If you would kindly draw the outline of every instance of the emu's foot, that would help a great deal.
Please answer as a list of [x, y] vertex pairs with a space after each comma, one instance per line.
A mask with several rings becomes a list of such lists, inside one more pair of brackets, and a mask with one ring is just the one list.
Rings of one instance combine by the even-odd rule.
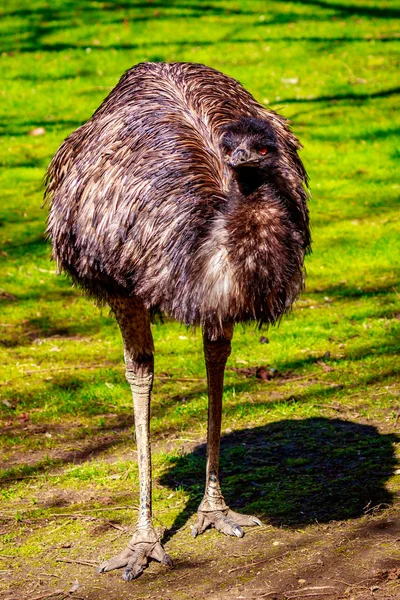
[[163, 564], [171, 567], [173, 564], [171, 559], [162, 546], [154, 530], [151, 529], [147, 530], [137, 530], [128, 544], [126, 549], [113, 558], [101, 564], [97, 572], [101, 573], [126, 567], [122, 578], [126, 581], [139, 577], [147, 566], [150, 559], [157, 560]]
[[242, 527], [249, 526], [262, 525], [261, 521], [257, 518], [253, 516], [244, 515], [234, 512], [228, 508], [223, 510], [207, 511], [198, 510], [198, 522], [192, 529], [193, 538], [205, 531], [210, 526], [227, 535], [236, 536], [240, 538], [243, 537], [244, 533]]

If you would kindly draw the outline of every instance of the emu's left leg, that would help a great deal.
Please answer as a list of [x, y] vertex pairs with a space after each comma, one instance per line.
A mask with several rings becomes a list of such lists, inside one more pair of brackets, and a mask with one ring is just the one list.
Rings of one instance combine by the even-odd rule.
[[204, 351], [207, 374], [209, 403], [208, 414], [207, 455], [206, 487], [205, 494], [198, 510], [198, 520], [192, 531], [194, 538], [210, 526], [227, 535], [234, 535], [241, 538], [244, 534], [242, 526], [262, 525], [256, 517], [234, 513], [226, 504], [221, 491], [219, 481], [219, 457], [223, 386], [225, 366], [230, 353], [234, 325], [228, 324], [224, 327], [224, 334], [219, 339], [211, 341], [205, 330], [203, 339], [204, 343]]

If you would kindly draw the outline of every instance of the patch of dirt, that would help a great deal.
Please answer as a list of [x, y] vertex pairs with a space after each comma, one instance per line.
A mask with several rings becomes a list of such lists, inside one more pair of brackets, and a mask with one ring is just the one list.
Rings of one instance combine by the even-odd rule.
[[[124, 430], [103, 435], [95, 436], [91, 436], [87, 441], [76, 441], [72, 444], [71, 439], [64, 442], [60, 441], [57, 448], [47, 448], [44, 450], [31, 450], [27, 452], [15, 451], [17, 452], [8, 452], [7, 461], [0, 462], [0, 469], [8, 469], [22, 465], [27, 465], [33, 468], [37, 467], [37, 472], [41, 472], [46, 469], [42, 461], [50, 460], [54, 462], [59, 462], [60, 466], [70, 463], [79, 464], [104, 452], [119, 444], [126, 443], [132, 436], [130, 430], [124, 428]], [[48, 430], [43, 427], [32, 427], [29, 434], [38, 433], [44, 433]], [[7, 481], [16, 480], [21, 479], [17, 474], [14, 478], [11, 474]]]
[[[33, 343], [40, 345], [44, 343], [67, 339], [72, 340], [78, 340], [82, 342], [89, 342], [88, 333], [93, 330], [94, 325], [91, 325], [85, 324], [85, 333], [77, 331], [76, 328], [69, 328], [64, 325], [60, 325], [51, 318], [47, 316], [38, 318], [26, 319], [5, 332], [0, 341], [0, 345], [9, 348], [31, 345]], [[4, 291], [0, 291], [0, 300], [16, 301], [19, 299]]]
[[65, 491], [61, 490], [54, 491], [46, 491], [41, 493], [37, 495], [37, 502], [39, 506], [44, 508], [63, 507], [68, 506], [77, 502], [78, 500], [78, 494], [73, 492], [72, 490]]
[[291, 372], [288, 372], [284, 374], [280, 374], [277, 369], [266, 366], [260, 366], [258, 367], [227, 367], [227, 370], [234, 372], [247, 378], [255, 378], [259, 380], [270, 380], [278, 377], [283, 380], [289, 379]]
[[[193, 540], [189, 534], [202, 490], [199, 474], [204, 466], [205, 448], [196, 441], [169, 438], [159, 441], [161, 447], [175, 443], [183, 451], [173, 456], [165, 473], [155, 479], [155, 489], [183, 487], [188, 499], [186, 506], [177, 504], [172, 490], [170, 509], [178, 507], [174, 523], [163, 534], [165, 548], [175, 562], [173, 570], [154, 562], [137, 581], [125, 583], [119, 571], [98, 575], [95, 568], [101, 561], [120, 552], [131, 536], [126, 526], [127, 512], [119, 522], [117, 511], [109, 521], [102, 511], [93, 516], [81, 506], [93, 500], [111, 509], [119, 499], [107, 489], [94, 486], [89, 490], [64, 491], [44, 487], [35, 494], [39, 508], [80, 506], [69, 518], [30, 516], [25, 524], [5, 518], [1, 525], [1, 535], [19, 533], [14, 542], [16, 548], [41, 528], [48, 530], [31, 554], [13, 558], [0, 546], [0, 599], [11, 600], [42, 598], [53, 600], [63, 597], [91, 600], [248, 600], [268, 599], [279, 600], [400, 600], [400, 504], [386, 483], [397, 465], [393, 448], [398, 436], [381, 433], [373, 426], [336, 419], [311, 418], [294, 421], [284, 421], [224, 434], [221, 441], [221, 469], [226, 496], [235, 510], [264, 515], [264, 527], [247, 528], [244, 539], [225, 537], [213, 530]], [[80, 462], [107, 450], [117, 438], [111, 433], [93, 438], [73, 449], [58, 449], [67, 461]], [[136, 498], [128, 498], [128, 488], [121, 482], [121, 504], [133, 506]], [[55, 530], [58, 544], [44, 542]], [[159, 514], [155, 505], [155, 518], [163, 521], [163, 513]], [[52, 472], [62, 472], [64, 462]], [[132, 510], [131, 520], [135, 522], [136, 512]]]
[[[122, 549], [129, 537], [124, 528], [109, 522], [88, 523], [88, 539], [76, 544], [65, 544], [53, 549], [50, 556], [45, 550], [39, 566], [34, 559], [2, 559], [2, 570], [10, 571], [8, 592], [3, 588], [2, 598], [12, 600], [19, 598], [29, 599], [62, 590], [71, 598], [78, 597], [87, 600], [139, 600], [256, 600], [264, 598], [275, 600], [304, 600], [311, 598], [318, 600], [398, 600], [400, 596], [400, 507], [389, 509], [377, 516], [368, 515], [354, 521], [334, 522], [324, 525], [315, 524], [304, 529], [285, 529], [266, 526], [247, 530], [244, 539], [224, 537], [214, 531], [208, 531], [194, 541], [190, 539], [190, 528], [186, 524], [165, 546], [176, 562], [172, 570], [153, 562], [138, 580], [127, 583], [122, 580], [120, 571], [97, 575], [95, 567], [100, 560]], [[80, 584], [75, 593], [67, 594], [76, 581]], [[24, 569], [24, 585], [18, 575]], [[92, 549], [100, 542], [100, 551]]]

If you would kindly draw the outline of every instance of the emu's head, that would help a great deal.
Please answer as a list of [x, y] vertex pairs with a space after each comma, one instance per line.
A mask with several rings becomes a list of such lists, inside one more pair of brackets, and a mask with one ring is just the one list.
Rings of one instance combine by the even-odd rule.
[[250, 117], [243, 117], [240, 119], [228, 124], [223, 127], [222, 147], [227, 164], [234, 169], [248, 168], [267, 169], [271, 167], [275, 161], [277, 153], [277, 145], [276, 136], [273, 128], [269, 122], [261, 119]]

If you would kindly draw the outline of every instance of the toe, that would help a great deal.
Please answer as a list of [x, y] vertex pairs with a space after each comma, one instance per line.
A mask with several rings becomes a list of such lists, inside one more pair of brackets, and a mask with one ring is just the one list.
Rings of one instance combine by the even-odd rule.
[[119, 569], [124, 567], [127, 563], [127, 561], [117, 561], [115, 558], [108, 561], [104, 561], [100, 566], [98, 569], [98, 573], [104, 573], [115, 569]]
[[199, 533], [198, 528], [198, 526], [196, 525], [194, 525], [191, 530], [191, 534], [193, 538], [196, 538]]
[[143, 573], [145, 566], [137, 563], [130, 566], [128, 566], [125, 570], [123, 574], [123, 579], [126, 581], [130, 581], [138, 577]]
[[244, 532], [242, 528], [238, 524], [232, 520], [226, 517], [221, 518], [216, 520], [214, 524], [215, 528], [226, 535], [235, 536], [239, 538], [244, 537]]
[[243, 527], [250, 526], [254, 526], [256, 525], [261, 526], [262, 524], [260, 520], [256, 517], [248, 515], [243, 515], [235, 512], [229, 509], [227, 516], [230, 519], [240, 526]]
[[130, 581], [134, 579], [134, 575], [132, 569], [127, 568], [124, 572], [122, 578], [126, 581]]
[[154, 546], [149, 555], [152, 558], [158, 561], [162, 564], [167, 566], [172, 567], [173, 565], [172, 559], [169, 556], [165, 551], [161, 544], [162, 543], [157, 542]]
[[123, 575], [123, 579], [126, 581], [129, 581], [138, 577], [142, 574], [148, 563], [148, 559], [149, 551], [147, 544], [138, 544], [134, 546], [134, 550], [126, 566], [126, 569]]
[[100, 566], [97, 573], [104, 573], [115, 569], [119, 569], [124, 567], [128, 564], [129, 558], [129, 550], [125, 550], [113, 558], [107, 561], [104, 561]]
[[162, 564], [169, 567], [173, 567], [173, 562], [169, 555], [166, 553], [164, 553], [164, 556], [162, 560], [161, 561]]
[[211, 525], [211, 521], [207, 518], [207, 516], [200, 512], [198, 512], [198, 518], [197, 522], [195, 526], [194, 525], [191, 532], [194, 539], [198, 535], [202, 533]]
[[233, 534], [237, 537], [240, 538], [244, 536], [244, 531], [238, 524], [234, 523], [231, 525]]
[[102, 573], [107, 572], [107, 569], [108, 561], [104, 561], [99, 567], [97, 571], [97, 573]]

